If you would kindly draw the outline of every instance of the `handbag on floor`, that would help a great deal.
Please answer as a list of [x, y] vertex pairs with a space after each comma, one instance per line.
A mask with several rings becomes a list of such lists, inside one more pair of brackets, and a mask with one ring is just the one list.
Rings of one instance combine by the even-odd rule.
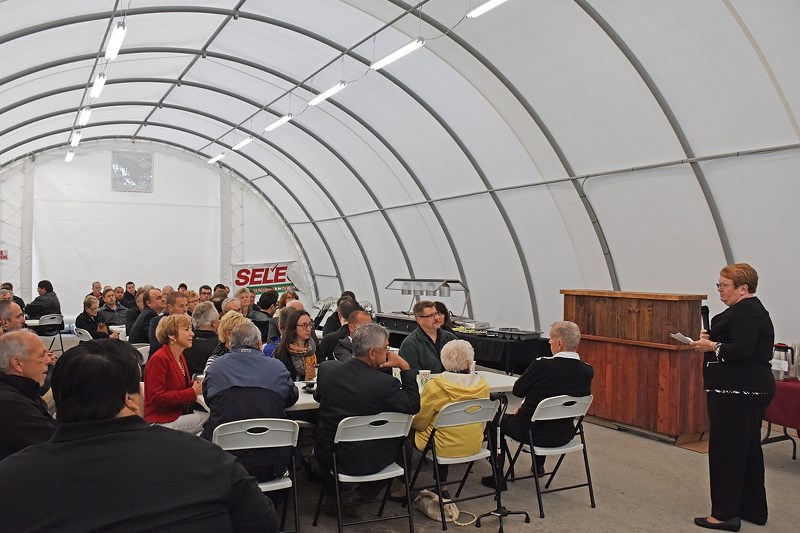
[[[440, 497], [435, 493], [428, 490], [422, 490], [413, 502], [417, 504], [418, 509], [427, 517], [433, 520], [440, 521], [441, 517], [439, 506]], [[472, 524], [476, 519], [475, 515], [471, 513], [463, 511], [459, 511], [455, 503], [448, 499], [444, 499], [444, 510], [445, 522], [454, 522], [456, 525], [465, 526]], [[473, 517], [469, 522], [459, 522], [458, 519], [461, 512]]]

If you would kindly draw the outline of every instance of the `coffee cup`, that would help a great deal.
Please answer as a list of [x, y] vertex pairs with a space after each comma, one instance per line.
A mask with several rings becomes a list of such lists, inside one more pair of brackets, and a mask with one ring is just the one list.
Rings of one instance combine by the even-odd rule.
[[430, 370], [419, 370], [418, 375], [419, 380], [422, 385], [425, 385], [430, 379]]

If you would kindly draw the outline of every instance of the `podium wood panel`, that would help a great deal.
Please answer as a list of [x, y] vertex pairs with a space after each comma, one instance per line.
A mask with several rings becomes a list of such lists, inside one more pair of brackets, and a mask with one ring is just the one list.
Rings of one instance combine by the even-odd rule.
[[583, 359], [594, 367], [595, 373], [592, 390], [595, 399], [588, 414], [624, 425], [660, 434], [673, 439], [685, 435], [705, 432], [708, 428], [705, 395], [702, 385], [702, 355], [668, 337], [670, 332], [680, 331], [696, 339], [699, 334], [700, 306], [705, 295], [679, 295], [578, 290], [561, 290], [564, 297], [564, 318], [578, 323], [583, 334], [579, 350]]

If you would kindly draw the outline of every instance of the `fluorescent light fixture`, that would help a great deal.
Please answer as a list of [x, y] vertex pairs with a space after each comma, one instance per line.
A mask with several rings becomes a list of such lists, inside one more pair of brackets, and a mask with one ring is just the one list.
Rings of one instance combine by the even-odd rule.
[[238, 150], [242, 148], [250, 143], [254, 140], [254, 137], [250, 136], [249, 136], [233, 146], [232, 149], [234, 151]]
[[376, 70], [380, 69], [402, 57], [423, 46], [425, 42], [421, 37], [401, 47], [382, 58], [369, 65], [371, 69]]
[[342, 80], [335, 85], [323, 92], [317, 95], [316, 97], [309, 101], [309, 105], [314, 106], [322, 102], [340, 91], [346, 87], [347, 83]]
[[90, 92], [90, 98], [94, 99], [98, 98], [106, 82], [106, 75], [102, 72], [97, 75], [94, 81], [92, 88]]
[[88, 124], [92, 109], [87, 106], [81, 109], [78, 118], [78, 126], [84, 126]]
[[71, 151], [68, 151], [65, 157], [65, 162], [71, 162], [73, 159], [75, 154], [74, 150], [69, 150]]
[[78, 129], [74, 130], [73, 130], [71, 139], [70, 144], [73, 147], [77, 147], [80, 142], [82, 135], [82, 130]]
[[223, 152], [213, 157], [208, 160], [208, 164], [212, 164], [220, 160], [225, 157], [228, 153]]
[[266, 127], [264, 131], [269, 132], [275, 129], [289, 121], [293, 119], [293, 114], [288, 113]]
[[485, 13], [507, 1], [508, 0], [489, 0], [467, 13], [466, 18], [475, 18]]
[[118, 21], [115, 26], [110, 37], [105, 54], [105, 58], [109, 60], [114, 60], [118, 54], [127, 31], [127, 28], [124, 22]]

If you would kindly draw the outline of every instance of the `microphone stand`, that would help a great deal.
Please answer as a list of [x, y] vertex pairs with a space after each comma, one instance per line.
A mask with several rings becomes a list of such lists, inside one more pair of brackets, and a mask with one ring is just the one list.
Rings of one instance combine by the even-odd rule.
[[505, 413], [508, 405], [508, 400], [505, 393], [496, 393], [489, 395], [492, 400], [496, 399], [500, 400], [500, 409], [487, 429], [489, 439], [490, 453], [490, 458], [495, 485], [495, 492], [496, 508], [477, 517], [475, 525], [480, 528], [482, 519], [489, 516], [497, 516], [499, 523], [498, 533], [504, 533], [503, 523], [503, 519], [511, 515], [525, 515], [525, 523], [530, 523], [530, 517], [528, 513], [523, 511], [512, 511], [503, 506], [501, 499], [504, 476], [502, 476], [500, 459], [503, 452], [501, 446], [503, 439], [501, 432], [501, 422], [503, 414]]

